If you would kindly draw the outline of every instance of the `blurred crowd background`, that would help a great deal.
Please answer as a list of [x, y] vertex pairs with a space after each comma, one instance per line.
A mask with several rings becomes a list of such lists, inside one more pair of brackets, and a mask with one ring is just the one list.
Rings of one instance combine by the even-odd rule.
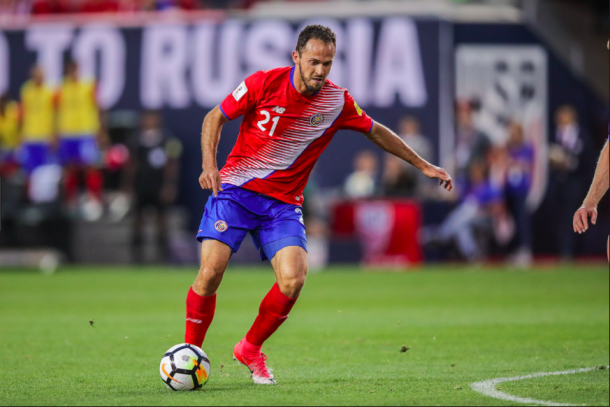
[[[385, 122], [425, 159], [449, 167], [456, 182], [455, 192], [447, 195], [414, 168], [361, 142], [351, 143], [342, 136], [313, 175], [306, 191], [305, 217], [308, 229], [312, 267], [321, 269], [330, 262], [362, 262], [372, 265], [408, 267], [427, 261], [505, 261], [524, 268], [537, 259], [603, 258], [608, 222], [598, 222], [606, 228], [587, 240], [573, 234], [570, 219], [585, 195], [607, 133], [608, 54], [604, 47], [608, 30], [608, 1], [562, 1], [553, 4], [562, 39], [570, 35], [572, 47], [589, 56], [563, 58], [561, 47], [547, 43], [544, 31], [525, 41], [553, 56], [548, 66], [520, 51], [516, 64], [506, 41], [484, 22], [464, 30], [464, 37], [475, 36], [477, 45], [487, 44], [480, 32], [490, 32], [502, 56], [490, 63], [490, 90], [474, 90], [479, 83], [460, 74], [460, 64], [472, 63], [467, 56], [451, 63], [439, 56], [441, 79], [426, 77], [427, 87], [439, 88], [439, 97], [428, 102], [436, 117], [420, 106], [400, 107], [400, 99], [385, 111], [381, 102], [366, 111]], [[100, 69], [81, 69], [80, 62], [67, 52], [62, 56], [60, 80], [52, 80], [40, 58], [23, 57], [19, 82], [12, 73], [0, 99], [0, 176], [2, 180], [2, 229], [0, 233], [0, 264], [39, 264], [52, 268], [60, 262], [99, 263], [196, 263], [198, 250], [194, 237], [207, 195], [198, 189], [198, 126], [209, 109], [199, 107], [188, 111], [188, 132], [179, 106], [134, 102], [127, 95], [112, 107], [100, 100]], [[143, 11], [218, 9], [250, 9], [266, 1], [140, 0], [0, 0], [0, 23], [5, 16], [81, 13], [132, 13]], [[450, 6], [511, 7], [523, 14], [528, 2], [451, 0]], [[588, 22], [586, 33], [571, 35], [569, 23], [560, 24], [572, 9]], [[220, 164], [232, 146], [238, 128], [229, 126], [221, 144]], [[257, 254], [245, 248], [234, 261], [253, 262]], [[296, 3], [316, 8], [322, 16], [327, 1]], [[513, 92], [515, 74], [508, 79], [513, 62], [518, 66], [519, 89]], [[11, 27], [5, 35], [27, 30], [38, 23], [34, 20], [19, 28]], [[441, 120], [448, 124], [433, 136], [428, 134]], [[554, 78], [568, 78], [579, 85], [553, 83]], [[508, 23], [531, 31], [525, 19]], [[443, 84], [442, 73], [448, 69], [455, 77]], [[605, 79], [587, 79], [605, 68]], [[552, 99], [553, 88], [559, 89], [560, 98]], [[420, 27], [420, 38], [431, 31]], [[492, 23], [501, 29], [507, 22]], [[532, 80], [542, 72], [544, 80]], [[511, 92], [517, 94], [517, 101], [511, 101]], [[454, 36], [451, 47], [459, 48]], [[442, 35], [437, 40], [444, 47]]]

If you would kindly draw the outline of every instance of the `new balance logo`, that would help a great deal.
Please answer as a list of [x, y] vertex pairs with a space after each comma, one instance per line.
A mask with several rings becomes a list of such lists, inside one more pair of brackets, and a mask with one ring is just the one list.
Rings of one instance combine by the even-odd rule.
[[271, 110], [277, 112], [279, 114], [281, 114], [285, 113], [286, 109], [287, 108], [283, 108], [278, 106]]
[[191, 319], [192, 318], [188, 318], [186, 319], [187, 323], [189, 321], [197, 324], [201, 324], [202, 322], [201, 320]]

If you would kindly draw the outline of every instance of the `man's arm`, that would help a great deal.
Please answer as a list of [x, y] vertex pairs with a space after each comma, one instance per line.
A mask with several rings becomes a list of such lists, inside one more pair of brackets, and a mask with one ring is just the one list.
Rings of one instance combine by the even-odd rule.
[[599, 203], [608, 190], [610, 185], [610, 151], [608, 141], [601, 154], [598, 164], [593, 182], [585, 200], [581, 208], [576, 213], [574, 217], [574, 231], [580, 234], [584, 233], [588, 230], [589, 226], [588, 218], [591, 217], [591, 224], [596, 225], [598, 214], [597, 207]]
[[425, 175], [430, 178], [435, 178], [440, 180], [439, 185], [443, 185], [446, 190], [451, 191], [453, 187], [452, 178], [444, 169], [434, 166], [423, 159], [414, 151], [397, 135], [385, 126], [375, 122], [371, 132], [366, 135], [370, 140], [383, 150], [405, 161], [419, 169]]
[[203, 158], [202, 173], [199, 180], [201, 187], [204, 189], [213, 190], [214, 196], [218, 197], [218, 191], [222, 191], [220, 173], [218, 169], [216, 157], [222, 129], [223, 125], [229, 121], [222, 112], [218, 106], [206, 115], [202, 128], [202, 139], [201, 139]]

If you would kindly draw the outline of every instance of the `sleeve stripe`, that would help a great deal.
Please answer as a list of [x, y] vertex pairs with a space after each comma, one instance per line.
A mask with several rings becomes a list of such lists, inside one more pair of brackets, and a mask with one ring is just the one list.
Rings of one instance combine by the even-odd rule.
[[223, 114], [227, 119], [231, 121], [232, 120], [224, 111], [221, 105], [219, 105], [219, 108]]
[[372, 120], [371, 128], [369, 129], [368, 133], [370, 133], [373, 129], [375, 122], [376, 121]]

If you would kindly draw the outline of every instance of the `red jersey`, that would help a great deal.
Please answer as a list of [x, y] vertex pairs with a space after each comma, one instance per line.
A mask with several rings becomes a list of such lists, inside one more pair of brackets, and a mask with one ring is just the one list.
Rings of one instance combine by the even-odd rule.
[[316, 95], [306, 96], [296, 91], [293, 80], [295, 68], [287, 67], [264, 72], [260, 71], [247, 78], [238, 88], [221, 103], [220, 109], [230, 121], [244, 114], [237, 142], [221, 172], [222, 182], [240, 187], [269, 196], [286, 203], [301, 206], [303, 201], [303, 192], [315, 164], [338, 130], [346, 129], [364, 133], [371, 132], [374, 122], [356, 103], [347, 90], [339, 87], [328, 80]]

